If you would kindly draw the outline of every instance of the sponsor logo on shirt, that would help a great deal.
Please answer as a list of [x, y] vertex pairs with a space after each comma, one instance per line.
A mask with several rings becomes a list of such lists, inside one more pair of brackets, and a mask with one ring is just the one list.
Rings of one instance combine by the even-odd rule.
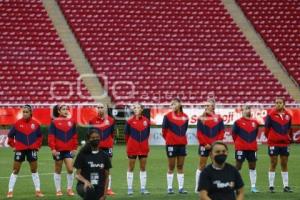
[[35, 129], [35, 124], [31, 124], [31, 129]]
[[217, 180], [212, 183], [215, 184], [218, 189], [219, 189], [228, 188], [226, 187], [234, 188], [234, 182], [233, 181], [229, 182], [222, 183], [220, 180]]
[[102, 163], [99, 164], [98, 162], [97, 164], [91, 161], [89, 161], [88, 164], [89, 164], [91, 168], [98, 168], [103, 169], [104, 168], [104, 164]]

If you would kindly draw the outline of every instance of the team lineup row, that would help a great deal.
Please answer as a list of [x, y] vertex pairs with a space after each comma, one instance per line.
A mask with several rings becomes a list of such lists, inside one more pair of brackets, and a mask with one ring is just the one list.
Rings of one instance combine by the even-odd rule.
[[[53, 113], [54, 118], [49, 126], [48, 143], [52, 153], [55, 167], [54, 176], [54, 182], [57, 196], [62, 196], [61, 183], [61, 169], [64, 162], [67, 170], [67, 195], [73, 196], [73, 166], [76, 170], [75, 176], [78, 181], [76, 189], [78, 194], [84, 199], [105, 199], [107, 195], [114, 195], [111, 186], [111, 176], [108, 171], [111, 166], [112, 150], [114, 142], [114, 119], [107, 114], [107, 106], [100, 104], [96, 107], [98, 115], [90, 120], [90, 126], [87, 136], [87, 144], [82, 147], [73, 164], [73, 160], [78, 146], [76, 128], [76, 124], [69, 116], [68, 107], [64, 105], [54, 106]], [[208, 182], [211, 171], [216, 168], [225, 169], [232, 169], [225, 162], [227, 155], [227, 146], [219, 141], [212, 150], [214, 142], [223, 140], [224, 132], [224, 122], [220, 115], [215, 113], [215, 101], [211, 99], [205, 103], [205, 111], [198, 117], [197, 126], [197, 137], [199, 141], [199, 165], [195, 175], [195, 192], [199, 193], [200, 199], [218, 199], [218, 195], [225, 196], [229, 199], [243, 199], [244, 193], [242, 179], [236, 180], [235, 172], [230, 176], [215, 177], [213, 182]], [[40, 182], [37, 170], [37, 152], [43, 142], [39, 124], [32, 117], [32, 108], [29, 104], [22, 108], [23, 117], [15, 123], [8, 135], [8, 143], [15, 152], [13, 170], [9, 182], [8, 198], [13, 197], [13, 189], [22, 163], [25, 159], [29, 162], [37, 197], [43, 197], [40, 187]], [[173, 99], [171, 103], [171, 111], [164, 116], [162, 127], [162, 135], [165, 140], [168, 163], [167, 180], [167, 194], [174, 194], [173, 182], [175, 167], [177, 171], [178, 191], [181, 195], [188, 193], [184, 188], [184, 176], [183, 172], [187, 141], [188, 115], [184, 114], [180, 99]], [[275, 106], [268, 114], [265, 121], [265, 134], [268, 140], [268, 147], [270, 159], [269, 182], [270, 192], [274, 192], [274, 183], [277, 158], [280, 154], [283, 186], [285, 192], [293, 192], [288, 184], [288, 175], [287, 166], [289, 153], [288, 148], [292, 138], [291, 125], [292, 116], [285, 109], [284, 99], [276, 97]], [[140, 164], [140, 187], [142, 194], [150, 194], [146, 187], [147, 180], [146, 165], [149, 148], [150, 123], [149, 119], [143, 116], [143, 106], [136, 103], [133, 107], [133, 116], [126, 121], [125, 130], [126, 149], [128, 157], [128, 168], [127, 175], [128, 195], [133, 195], [133, 171], [137, 157]], [[232, 134], [235, 146], [236, 169], [240, 170], [244, 160], [247, 159], [249, 163], [249, 171], [251, 186], [251, 192], [258, 192], [256, 185], [256, 158], [257, 144], [256, 140], [259, 125], [257, 121], [251, 118], [251, 107], [246, 105], [242, 108], [243, 116], [235, 122], [232, 128]], [[208, 156], [212, 156], [213, 163], [207, 167]], [[215, 194], [217, 190], [226, 191], [224, 195], [219, 192]], [[235, 188], [230, 184], [224, 184], [234, 182]]]

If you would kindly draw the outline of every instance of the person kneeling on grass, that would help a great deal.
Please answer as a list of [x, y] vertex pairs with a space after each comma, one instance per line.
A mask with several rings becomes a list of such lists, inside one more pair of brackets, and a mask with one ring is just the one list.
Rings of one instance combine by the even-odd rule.
[[75, 176], [78, 181], [77, 186], [77, 193], [81, 196], [83, 200], [105, 200], [107, 191], [109, 170], [111, 167], [111, 163], [109, 158], [107, 154], [100, 150], [98, 146], [100, 141], [100, 136], [97, 130], [91, 130], [87, 135], [87, 142], [85, 146], [81, 149], [78, 155], [75, 160], [74, 166], [76, 169], [76, 174]]
[[244, 200], [244, 184], [240, 174], [237, 169], [233, 166], [225, 162], [228, 154], [228, 148], [226, 144], [220, 141], [217, 141], [212, 144], [211, 149], [210, 156], [212, 160], [212, 164], [208, 165], [203, 171], [200, 176], [200, 180], [198, 184], [199, 198], [201, 200]]

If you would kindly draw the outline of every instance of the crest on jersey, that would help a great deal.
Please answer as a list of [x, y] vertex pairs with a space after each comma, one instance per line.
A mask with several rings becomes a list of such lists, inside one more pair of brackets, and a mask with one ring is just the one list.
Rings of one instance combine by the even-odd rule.
[[35, 129], [35, 124], [31, 124], [31, 129]]
[[286, 115], [285, 118], [286, 120], [290, 120], [290, 119], [289, 115]]
[[68, 126], [71, 127], [72, 127], [72, 122], [68, 121]]
[[214, 122], [218, 122], [218, 118], [216, 117], [213, 118]]
[[148, 124], [147, 121], [144, 121], [143, 124], [145, 127], [149, 125]]
[[252, 122], [252, 127], [255, 128], [256, 128], [256, 126], [255, 122]]
[[111, 125], [110, 124], [109, 120], [105, 120], [105, 124], [107, 125]]

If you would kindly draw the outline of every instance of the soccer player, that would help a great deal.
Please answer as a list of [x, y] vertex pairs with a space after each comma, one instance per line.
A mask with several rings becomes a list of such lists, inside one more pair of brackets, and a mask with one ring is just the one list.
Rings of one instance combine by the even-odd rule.
[[39, 123], [33, 119], [32, 114], [32, 107], [29, 105], [24, 105], [22, 111], [23, 117], [17, 121], [8, 134], [8, 144], [11, 146], [15, 153], [13, 167], [13, 171], [10, 177], [9, 184], [9, 189], [7, 194], [7, 198], [13, 198], [13, 191], [17, 178], [19, 172], [23, 161], [25, 161], [25, 156], [29, 164], [32, 175], [32, 179], [35, 187], [35, 193], [36, 197], [43, 197], [44, 195], [40, 189], [40, 182], [39, 175], [37, 171], [38, 166], [37, 161], [38, 160], [37, 153], [40, 148], [42, 144], [42, 135]]
[[283, 192], [293, 192], [289, 186], [288, 179], [288, 168], [287, 163], [288, 165], [289, 149], [289, 145], [292, 140], [292, 135], [291, 124], [292, 118], [285, 108], [285, 102], [283, 98], [275, 98], [275, 108], [270, 111], [267, 116], [265, 122], [265, 134], [268, 140], [268, 151], [270, 158], [269, 181], [269, 192], [274, 193], [275, 191], [274, 186], [276, 165], [278, 161], [278, 156], [280, 156], [281, 170], [282, 179], [283, 183]]
[[[96, 110], [97, 108], [98, 115], [90, 121], [91, 128], [97, 130], [100, 135], [100, 139], [99, 148], [109, 156], [110, 160], [112, 160], [113, 154], [114, 134], [114, 130], [115, 120], [107, 114], [107, 107], [108, 106], [101, 103], [97, 106]], [[109, 181], [108, 186], [107, 195], [113, 195], [116, 194], [112, 191], [111, 186], [111, 176], [109, 173]]]
[[105, 192], [107, 189], [109, 169], [111, 168], [111, 164], [108, 155], [99, 149], [100, 136], [97, 130], [91, 129], [87, 135], [87, 142], [84, 147], [82, 147], [74, 163], [74, 167], [76, 168], [76, 178], [78, 181], [76, 189], [78, 193], [82, 198], [84, 200], [106, 200]]
[[208, 159], [211, 148], [211, 144], [216, 141], [218, 140], [222, 140], [224, 136], [224, 124], [223, 120], [220, 115], [215, 114], [215, 100], [213, 99], [209, 99], [205, 104], [205, 109], [203, 114], [198, 118], [197, 125], [197, 136], [199, 143], [198, 153], [200, 157], [200, 160], [198, 168], [196, 171], [195, 180], [196, 180], [195, 193], [199, 192], [198, 191], [197, 188], [201, 172], [205, 167], [207, 163], [207, 159]]
[[234, 141], [235, 148], [236, 169], [241, 170], [243, 162], [247, 159], [249, 168], [249, 173], [251, 185], [251, 192], [255, 193], [260, 192], [256, 188], [256, 183], [257, 175], [256, 171], [257, 149], [257, 143], [256, 139], [258, 134], [258, 129], [259, 125], [257, 121], [251, 118], [251, 106], [247, 105], [242, 107], [242, 114], [244, 115], [233, 124], [232, 132], [232, 136]]
[[75, 156], [78, 144], [77, 139], [78, 137], [76, 131], [76, 123], [69, 117], [69, 113], [67, 105], [56, 105], [53, 110], [53, 116], [55, 117], [51, 123], [49, 128], [48, 143], [52, 153], [55, 164], [54, 180], [56, 191], [56, 196], [62, 196], [63, 194], [61, 190], [61, 173], [63, 162], [64, 162], [66, 167], [67, 173], [67, 196], [74, 196], [74, 193], [72, 189], [74, 177], [73, 176], [73, 157]]
[[236, 168], [226, 162], [228, 154], [228, 148], [226, 144], [220, 141], [215, 141], [211, 146], [211, 150], [210, 155], [212, 163], [205, 168], [201, 174], [198, 188], [200, 200], [244, 200], [244, 184], [240, 174]]
[[184, 188], [184, 170], [183, 170], [186, 153], [187, 137], [186, 133], [188, 128], [188, 122], [189, 120], [187, 115], [183, 111], [180, 99], [176, 98], [171, 101], [171, 105], [172, 111], [166, 114], [163, 119], [162, 130], [162, 135], [166, 142], [166, 151], [168, 159], [167, 185], [168, 188], [167, 191], [168, 194], [174, 194], [173, 185], [174, 170], [176, 164], [177, 170], [177, 176], [179, 191], [180, 194], [187, 194], [187, 192]]
[[145, 195], [150, 194], [146, 187], [147, 178], [146, 167], [147, 158], [149, 151], [149, 146], [148, 142], [150, 133], [150, 122], [147, 118], [142, 115], [143, 110], [143, 106], [140, 104], [135, 104], [133, 107], [134, 115], [127, 120], [125, 127], [125, 133], [126, 147], [128, 159], [127, 183], [128, 185], [128, 195], [133, 195], [133, 172], [135, 165], [136, 160], [138, 157], [140, 164], [140, 182], [141, 194]]

